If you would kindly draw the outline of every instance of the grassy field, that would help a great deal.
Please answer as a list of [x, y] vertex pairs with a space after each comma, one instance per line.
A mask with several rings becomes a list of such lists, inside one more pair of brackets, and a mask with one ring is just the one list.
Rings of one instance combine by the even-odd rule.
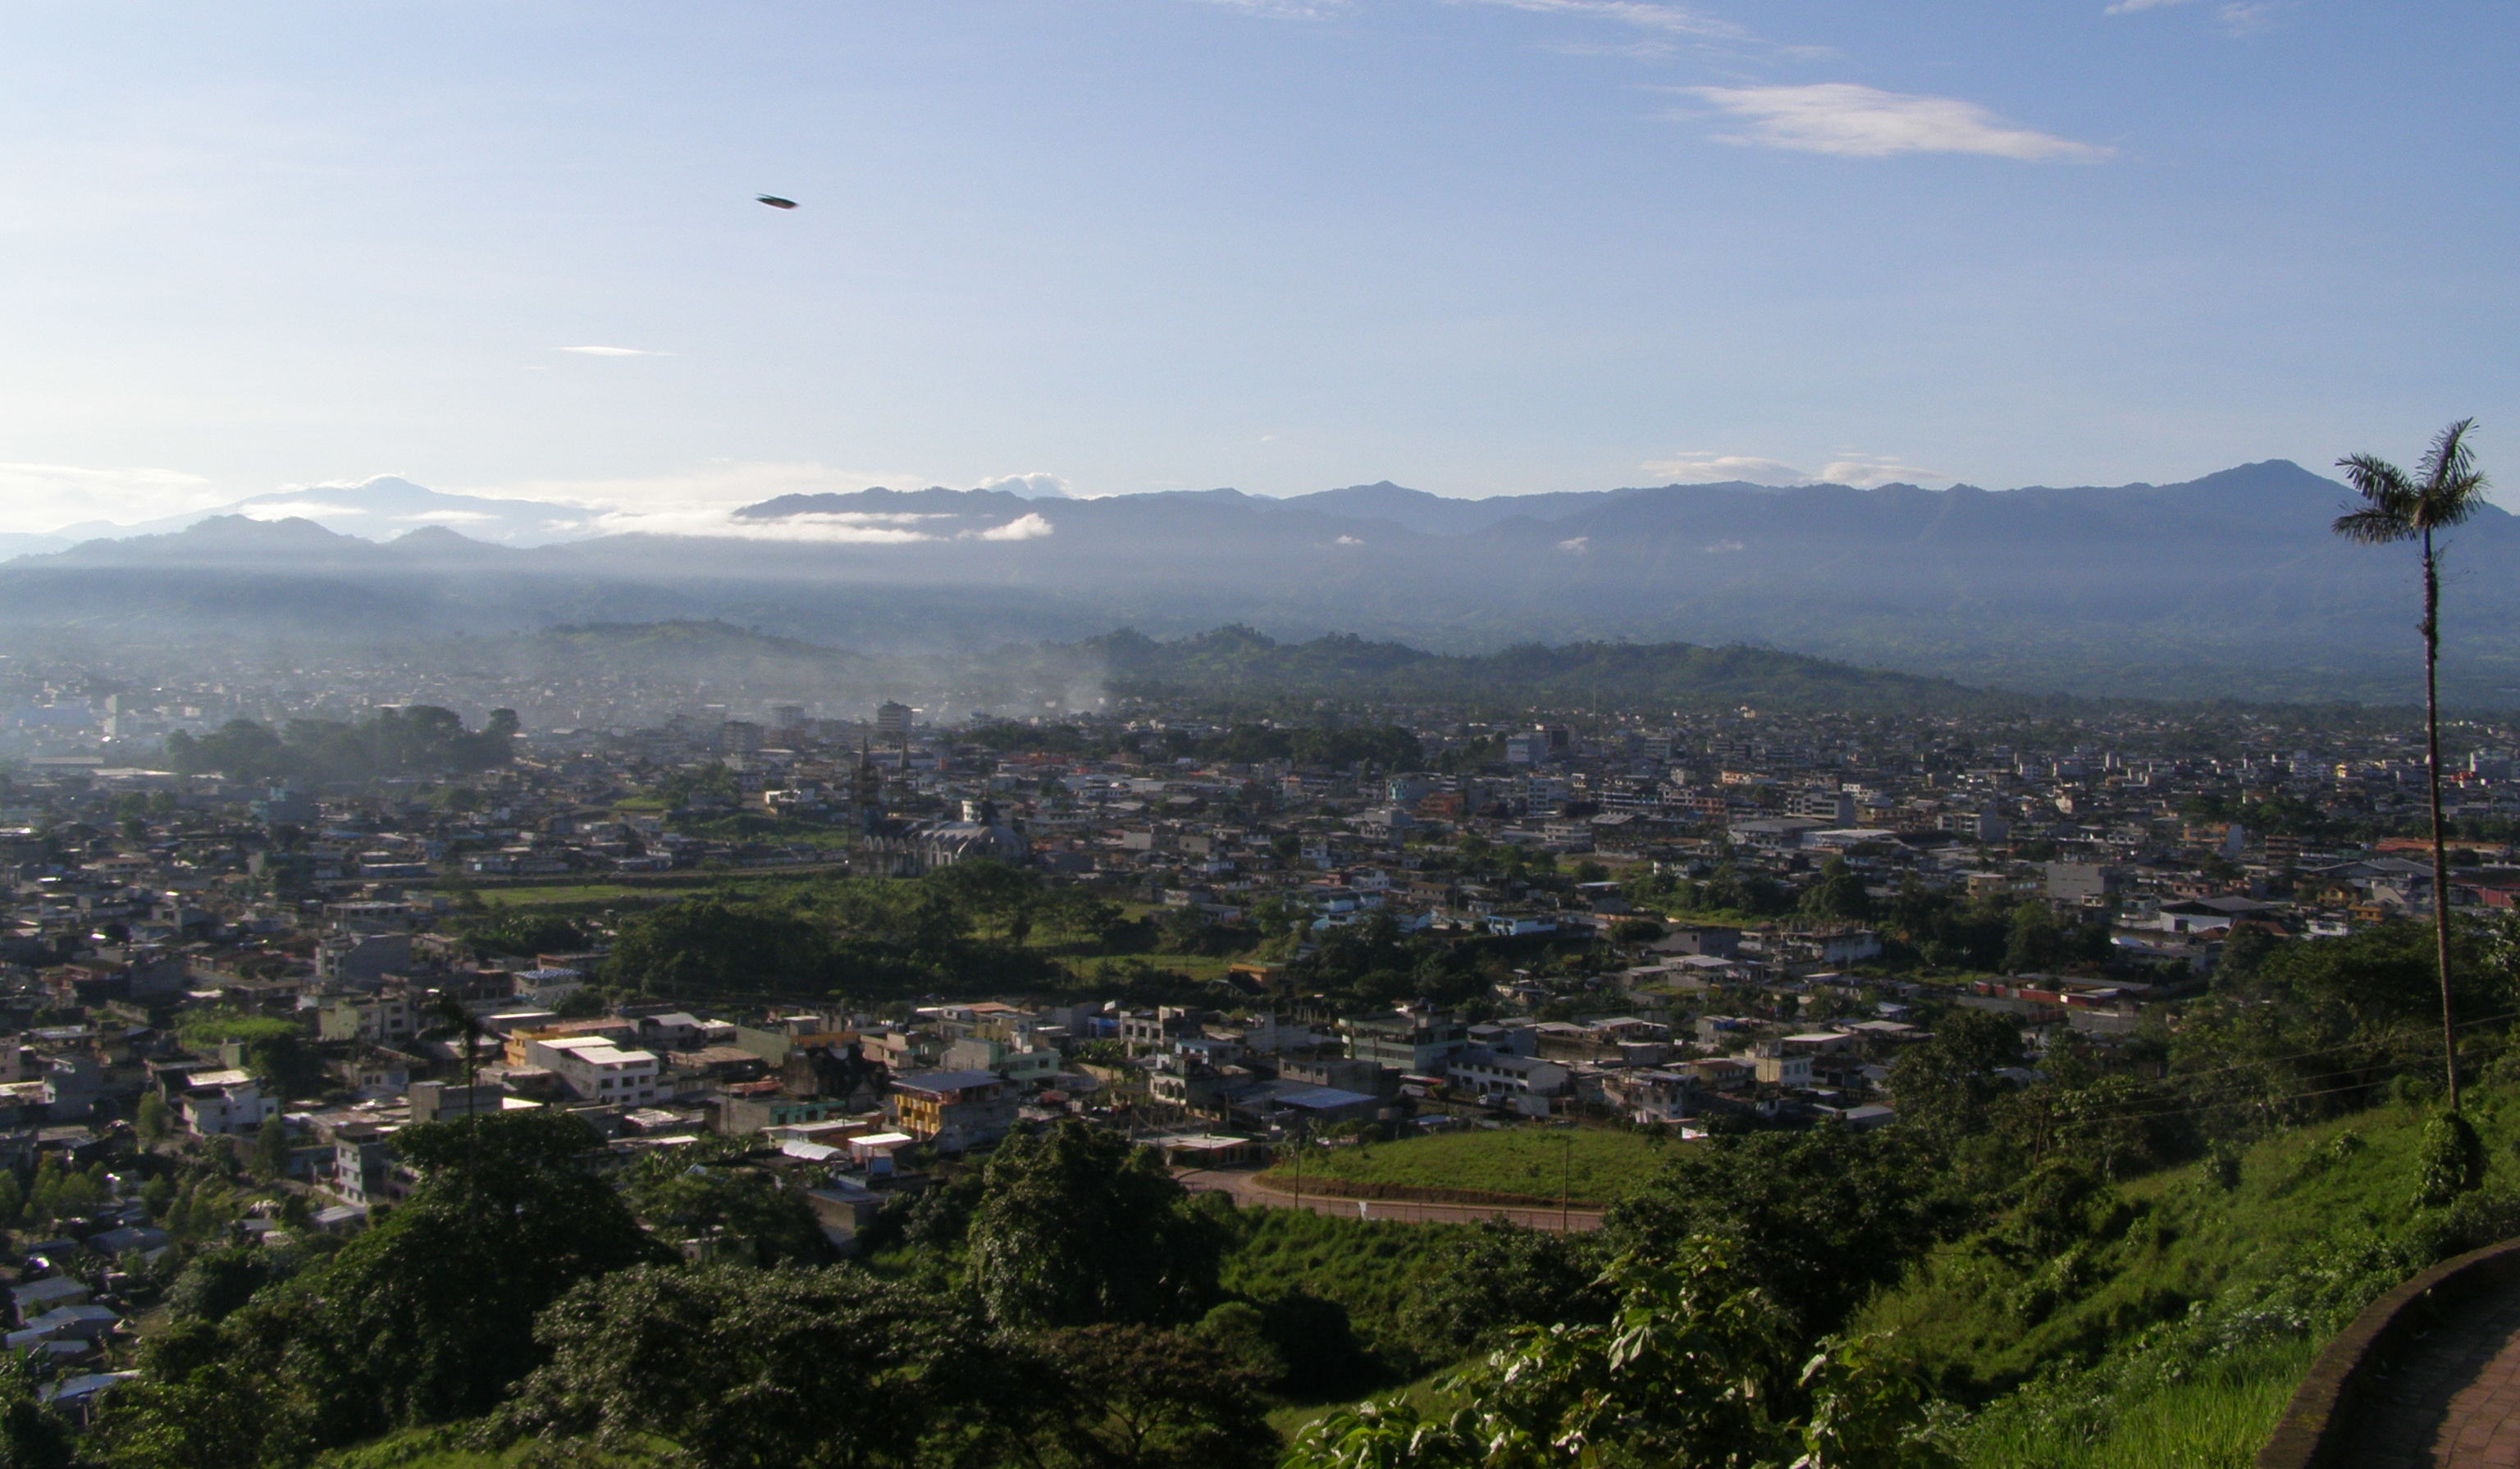
[[[1074, 956], [1063, 959], [1069, 969], [1082, 978], [1101, 978], [1102, 969], [1113, 964], [1141, 962], [1156, 970], [1177, 973], [1196, 981], [1222, 980], [1235, 959], [1227, 957], [1148, 953]], [[1061, 951], [1061, 947], [1037, 941], [1030, 947], [1052, 951]]]
[[834, 873], [828, 868], [805, 871], [707, 872], [680, 871], [635, 876], [607, 876], [504, 885], [483, 882], [472, 889], [485, 905], [521, 909], [635, 900], [660, 903], [703, 892], [729, 891], [745, 896], [764, 896], [804, 883], [829, 880]]
[[1988, 1415], [1964, 1435], [1963, 1462], [1972, 1469], [2248, 1469], [2317, 1354], [2307, 1341], [2265, 1347], [2213, 1363], [2185, 1380], [2162, 1382], [2151, 1392], [2114, 1394], [2107, 1402], [2076, 1403], [2063, 1410], [2003, 1411]]
[[518, 909], [615, 901], [627, 899], [674, 896], [672, 891], [614, 882], [562, 885], [523, 886], [481, 890], [480, 897], [488, 907]]
[[[1303, 1163], [1304, 1177], [1416, 1187], [1461, 1189], [1518, 1195], [1553, 1204], [1560, 1197], [1561, 1183], [1573, 1203], [1611, 1204], [1635, 1191], [1653, 1172], [1668, 1143], [1642, 1134], [1589, 1129], [1524, 1127], [1438, 1134], [1392, 1142], [1308, 1150]], [[1282, 1162], [1266, 1175], [1273, 1182], [1292, 1183], [1295, 1169]]]
[[1267, 1413], [1267, 1421], [1282, 1440], [1291, 1443], [1309, 1424], [1337, 1410], [1365, 1402], [1384, 1403], [1399, 1399], [1428, 1418], [1440, 1419], [1457, 1405], [1439, 1390], [1459, 1369], [1449, 1366], [1429, 1373], [1405, 1385], [1372, 1394], [1349, 1403], [1302, 1403], [1282, 1405]]

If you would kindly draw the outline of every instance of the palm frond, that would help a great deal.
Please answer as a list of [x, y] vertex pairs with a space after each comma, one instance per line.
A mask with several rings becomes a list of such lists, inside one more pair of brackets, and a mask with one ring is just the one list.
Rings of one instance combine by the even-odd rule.
[[2347, 483], [2367, 503], [2375, 506], [2412, 494], [2412, 483], [2403, 469], [2373, 455], [2357, 453], [2337, 461], [2337, 467], [2344, 470]]
[[2350, 541], [2374, 545], [2388, 544], [2412, 538], [2420, 530], [2402, 512], [2373, 507], [2341, 514], [2332, 523], [2333, 532]]
[[2476, 467], [2468, 436], [2475, 423], [2471, 417], [2452, 424], [2438, 435], [2418, 466], [2422, 478], [2413, 517], [2422, 528], [2437, 529], [2458, 524], [2471, 517], [2483, 501], [2488, 480]]

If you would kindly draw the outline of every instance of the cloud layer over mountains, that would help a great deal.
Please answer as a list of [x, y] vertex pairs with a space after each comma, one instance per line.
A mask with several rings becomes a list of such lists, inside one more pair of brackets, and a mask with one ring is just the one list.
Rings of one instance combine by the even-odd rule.
[[[371, 481], [355, 503], [276, 497], [177, 532], [102, 541], [0, 564], [0, 631], [402, 642], [585, 622], [712, 618], [831, 645], [902, 651], [1092, 636], [1125, 625], [1167, 636], [1239, 622], [1290, 637], [1348, 631], [1451, 651], [1584, 639], [1756, 644], [2019, 689], [2272, 698], [2404, 698], [2413, 690], [2411, 559], [2336, 541], [2326, 529], [2346, 490], [2288, 462], [2272, 460], [2173, 486], [2008, 490], [1700, 483], [1462, 502], [1380, 482], [1278, 501], [1225, 490], [1072, 500], [1046, 486], [784, 495], [738, 510], [611, 521], [575, 507], [444, 497], [399, 481]], [[2520, 522], [2490, 507], [2451, 552], [2449, 687], [2469, 702], [2520, 704]]]

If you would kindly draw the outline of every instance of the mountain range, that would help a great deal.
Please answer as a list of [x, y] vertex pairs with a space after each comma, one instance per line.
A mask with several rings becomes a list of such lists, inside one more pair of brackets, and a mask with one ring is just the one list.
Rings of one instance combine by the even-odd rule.
[[[1292, 640], [1350, 633], [1459, 654], [1531, 642], [1634, 641], [1758, 645], [2025, 691], [2402, 701], [2418, 690], [2413, 554], [2341, 543], [2327, 525], [2351, 497], [2342, 485], [2284, 461], [2265, 461], [2174, 485], [2013, 489], [1693, 484], [1459, 501], [1380, 482], [1280, 500], [1218, 489], [1067, 501], [941, 488], [786, 496], [722, 515], [701, 534], [617, 533], [533, 546], [489, 544], [442, 514], [387, 542], [347, 535], [301, 517], [214, 516], [178, 531], [103, 540], [0, 563], [0, 638], [59, 631], [159, 640], [254, 636], [394, 644], [576, 624], [715, 619], [820, 644], [890, 653], [1092, 638], [1118, 626], [1164, 638], [1238, 623]], [[2448, 559], [2445, 690], [2467, 705], [2520, 704], [2520, 524], [2491, 505], [2457, 532]], [[414, 498], [414, 486], [391, 490], [397, 516], [485, 512]], [[503, 510], [508, 525], [568, 507]]]

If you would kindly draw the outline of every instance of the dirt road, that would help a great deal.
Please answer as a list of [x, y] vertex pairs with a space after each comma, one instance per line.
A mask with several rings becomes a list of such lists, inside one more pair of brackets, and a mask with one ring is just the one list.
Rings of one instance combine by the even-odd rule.
[[1230, 1193], [1241, 1207], [1304, 1208], [1325, 1216], [1393, 1222], [1468, 1224], [1498, 1218], [1536, 1229], [1588, 1231], [1599, 1228], [1602, 1215], [1598, 1209], [1451, 1203], [1399, 1199], [1360, 1199], [1308, 1193], [1301, 1197], [1261, 1184], [1256, 1170], [1175, 1170], [1175, 1178], [1189, 1190]]

